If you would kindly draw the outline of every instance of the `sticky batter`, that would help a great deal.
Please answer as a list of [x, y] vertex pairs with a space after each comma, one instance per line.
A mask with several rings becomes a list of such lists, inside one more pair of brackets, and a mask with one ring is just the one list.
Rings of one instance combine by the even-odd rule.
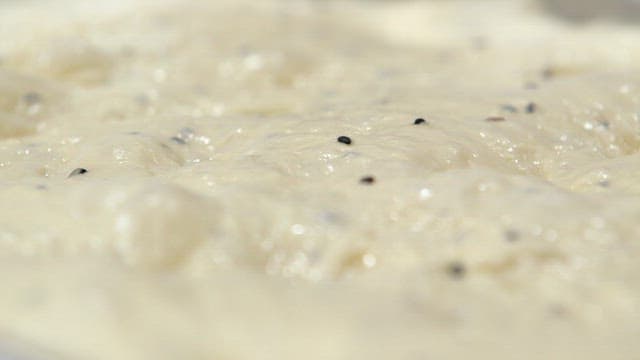
[[57, 1], [0, 1], [0, 355], [29, 359], [383, 360], [472, 359], [638, 359], [640, 353], [640, 28], [609, 19], [576, 25], [548, 15], [534, 2], [512, 0], [425, 2], [305, 1], [263, 0], [169, 1], [124, 0], [98, 1], [63, 0]]

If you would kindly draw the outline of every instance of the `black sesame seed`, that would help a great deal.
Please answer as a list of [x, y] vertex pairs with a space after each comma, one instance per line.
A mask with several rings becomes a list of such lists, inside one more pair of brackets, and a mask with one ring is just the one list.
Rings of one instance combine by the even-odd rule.
[[347, 136], [339, 136], [337, 139], [338, 142], [348, 145], [350, 145], [352, 142], [351, 138]]
[[519, 240], [520, 238], [520, 233], [514, 230], [506, 230], [504, 234], [505, 239], [509, 242], [514, 242]]
[[28, 105], [33, 105], [41, 102], [42, 101], [42, 97], [39, 93], [33, 92], [29, 92], [25, 94], [24, 94], [22, 98], [24, 102]]
[[84, 174], [88, 172], [88, 170], [84, 168], [75, 168], [68, 176], [68, 177], [72, 177], [78, 175]]
[[374, 183], [375, 183], [375, 178], [372, 176], [365, 176], [360, 179], [360, 183], [370, 185]]
[[176, 143], [181, 145], [185, 145], [186, 143], [187, 142], [183, 139], [177, 136], [173, 136], [173, 137], [169, 138]]
[[466, 274], [466, 270], [467, 272], [465, 265], [459, 262], [451, 262], [447, 267], [447, 272], [449, 276], [455, 279], [462, 279]]
[[541, 72], [541, 77], [544, 79], [549, 79], [553, 78], [556, 74], [556, 70], [554, 68], [550, 67], [545, 67]]
[[419, 118], [415, 119], [413, 124], [416, 125], [425, 124], [426, 122], [426, 120], [422, 118]]
[[526, 113], [532, 114], [532, 113], [536, 112], [537, 108], [537, 105], [535, 103], [531, 102], [527, 104], [525, 108]]

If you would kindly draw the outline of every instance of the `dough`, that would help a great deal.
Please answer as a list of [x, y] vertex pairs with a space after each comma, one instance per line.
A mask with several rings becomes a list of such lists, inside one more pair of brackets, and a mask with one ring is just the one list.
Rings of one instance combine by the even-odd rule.
[[121, 0], [101, 1], [62, 0], [58, 1], [0, 1], [0, 358], [49, 359], [381, 360], [470, 359], [634, 359], [640, 357], [640, 56], [640, 27], [604, 19], [576, 25], [546, 14], [537, 3], [524, 0], [390, 2], [279, 0]]

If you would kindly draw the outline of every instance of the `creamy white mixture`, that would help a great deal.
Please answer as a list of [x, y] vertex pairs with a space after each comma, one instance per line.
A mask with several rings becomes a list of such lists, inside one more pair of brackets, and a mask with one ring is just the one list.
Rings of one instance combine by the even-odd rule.
[[[217, 360], [380, 359], [640, 359], [640, 28], [606, 21], [572, 25], [548, 16], [530, 1], [375, 2], [263, 0], [162, 1], [124, 0], [97, 1], [0, 1], [0, 357], [10, 353], [23, 359], [213, 359]], [[351, 137], [351, 145], [337, 142], [339, 136]]]

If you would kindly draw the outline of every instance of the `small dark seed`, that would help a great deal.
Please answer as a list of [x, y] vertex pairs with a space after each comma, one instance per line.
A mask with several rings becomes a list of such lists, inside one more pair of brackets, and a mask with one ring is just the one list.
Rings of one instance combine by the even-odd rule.
[[507, 120], [503, 117], [493, 116], [495, 117], [489, 117], [485, 119], [486, 121], [491, 122], [501, 122]]
[[422, 118], [418, 118], [414, 120], [414, 125], [426, 124], [426, 120]]
[[447, 272], [449, 276], [455, 279], [462, 279], [466, 274], [466, 268], [464, 264], [459, 262], [451, 262], [447, 267]]
[[178, 144], [183, 145], [187, 144], [185, 143], [187, 142], [183, 139], [177, 136], [173, 136], [172, 138], [171, 136], [171, 140]]
[[531, 114], [536, 112], [537, 108], [537, 106], [535, 103], [531, 102], [527, 104], [525, 108], [526, 113], [527, 113]]
[[29, 92], [25, 94], [24, 94], [22, 98], [24, 102], [28, 105], [34, 105], [41, 102], [42, 101], [42, 97], [39, 93], [33, 92]]
[[541, 71], [541, 75], [543, 79], [549, 79], [553, 78], [556, 74], [556, 70], [551, 67], [546, 67]]
[[78, 175], [84, 174], [88, 172], [88, 170], [84, 168], [75, 168], [68, 176], [68, 177], [72, 177]]
[[352, 142], [351, 138], [346, 136], [339, 136], [337, 139], [338, 142], [348, 145], [350, 145]]
[[375, 178], [372, 176], [365, 176], [360, 179], [360, 183], [370, 185], [374, 183], [375, 183]]
[[504, 234], [505, 239], [509, 242], [514, 242], [519, 240], [520, 238], [520, 233], [514, 230], [506, 230]]

